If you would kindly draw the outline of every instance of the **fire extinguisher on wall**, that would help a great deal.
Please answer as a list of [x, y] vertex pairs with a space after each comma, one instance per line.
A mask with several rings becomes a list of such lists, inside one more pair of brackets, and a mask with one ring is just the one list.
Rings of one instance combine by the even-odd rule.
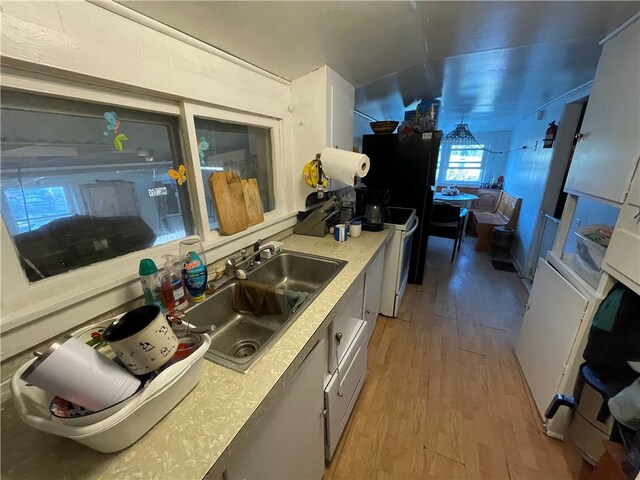
[[552, 121], [547, 128], [543, 143], [543, 148], [552, 148], [554, 143], [558, 127], [554, 121]]

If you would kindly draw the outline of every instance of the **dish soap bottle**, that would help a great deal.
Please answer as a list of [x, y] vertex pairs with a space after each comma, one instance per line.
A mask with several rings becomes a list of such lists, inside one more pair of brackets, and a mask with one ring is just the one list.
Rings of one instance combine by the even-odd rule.
[[182, 277], [176, 272], [175, 265], [178, 259], [172, 255], [162, 255], [165, 258], [164, 271], [160, 276], [160, 286], [163, 301], [167, 311], [170, 312], [176, 309], [182, 310], [187, 307], [187, 298], [184, 287]]
[[181, 241], [180, 245], [181, 257], [183, 254], [183, 264], [182, 275], [185, 287], [189, 295], [189, 301], [196, 303], [201, 302], [205, 300], [205, 293], [207, 285], [207, 268], [204, 259], [204, 253], [202, 243], [197, 235]]
[[144, 298], [147, 305], [160, 305], [161, 301], [160, 290], [156, 280], [158, 270], [156, 265], [152, 259], [145, 258], [140, 261], [139, 268], [139, 276], [143, 291]]

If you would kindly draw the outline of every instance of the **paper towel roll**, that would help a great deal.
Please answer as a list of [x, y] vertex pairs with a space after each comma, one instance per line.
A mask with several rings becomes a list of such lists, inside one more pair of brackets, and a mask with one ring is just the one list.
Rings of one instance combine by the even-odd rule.
[[333, 148], [325, 148], [321, 155], [322, 170], [328, 178], [337, 180], [348, 185], [354, 185], [354, 176], [364, 177], [368, 173], [370, 166], [370, 161], [368, 156], [360, 153], [356, 153]]

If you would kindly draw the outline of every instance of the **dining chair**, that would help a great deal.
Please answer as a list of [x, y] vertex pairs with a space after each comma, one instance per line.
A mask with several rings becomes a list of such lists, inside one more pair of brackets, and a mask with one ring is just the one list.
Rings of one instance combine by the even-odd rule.
[[442, 202], [433, 203], [431, 219], [427, 233], [431, 236], [453, 239], [454, 241], [451, 259], [452, 264], [455, 259], [456, 251], [460, 251], [463, 231], [464, 219], [467, 214], [467, 209], [463, 207]]

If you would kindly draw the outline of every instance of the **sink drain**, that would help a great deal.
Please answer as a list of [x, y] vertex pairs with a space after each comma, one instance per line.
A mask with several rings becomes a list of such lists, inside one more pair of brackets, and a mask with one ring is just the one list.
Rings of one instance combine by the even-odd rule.
[[256, 352], [260, 346], [259, 344], [253, 341], [249, 340], [242, 340], [234, 345], [232, 349], [231, 356], [238, 358], [244, 358], [249, 357], [256, 353]]

